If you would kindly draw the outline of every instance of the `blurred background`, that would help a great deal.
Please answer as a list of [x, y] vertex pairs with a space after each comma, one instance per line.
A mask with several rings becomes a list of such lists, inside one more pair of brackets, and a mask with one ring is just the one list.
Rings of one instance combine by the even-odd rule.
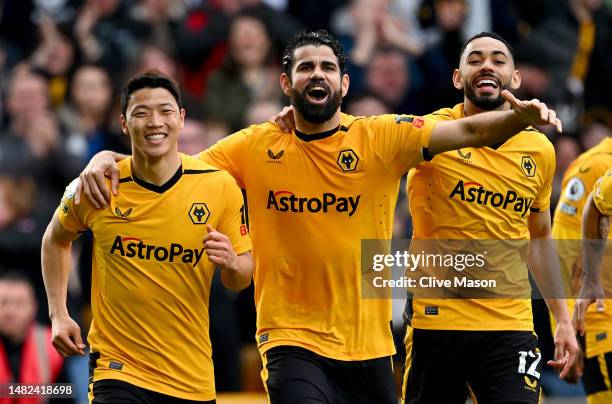
[[[467, 38], [482, 31], [496, 31], [514, 46], [517, 66], [523, 77], [518, 97], [539, 99], [556, 109], [565, 127], [563, 136], [551, 136], [557, 152], [557, 170], [551, 207], [555, 207], [564, 170], [577, 155], [612, 133], [612, 0], [85, 0], [0, 0], [0, 265], [9, 282], [28, 282], [24, 297], [5, 295], [15, 287], [0, 289], [0, 343], [16, 345], [11, 329], [17, 316], [26, 328], [32, 321], [49, 324], [40, 268], [40, 239], [65, 188], [97, 151], [108, 149], [129, 153], [129, 139], [120, 132], [118, 91], [127, 78], [141, 69], [156, 68], [170, 75], [181, 84], [188, 116], [180, 140], [180, 150], [194, 155], [230, 133], [248, 125], [263, 122], [289, 104], [279, 88], [280, 58], [284, 45], [293, 34], [301, 30], [327, 29], [340, 39], [349, 58], [350, 90], [342, 109], [355, 116], [391, 113], [424, 114], [462, 102], [462, 95], [452, 87], [451, 76], [458, 63], [460, 48]], [[254, 342], [255, 318], [252, 287], [238, 294], [224, 289], [215, 278], [211, 298], [211, 325], [217, 388], [221, 392], [262, 392], [259, 356]], [[74, 245], [74, 267], [69, 286], [69, 309], [86, 334], [90, 320], [91, 239], [87, 234]], [[64, 362], [60, 375], [79, 387], [79, 400], [84, 400], [87, 380], [87, 358], [71, 358]], [[550, 377], [542, 381], [547, 397], [570, 397], [567, 402], [581, 402], [581, 386], [569, 386]], [[411, 230], [403, 188], [396, 214], [395, 237], [409, 238]], [[550, 355], [550, 332], [544, 306], [535, 304], [539, 335], [545, 355]], [[401, 316], [397, 314], [396, 326], [399, 356], [397, 370], [401, 369]], [[396, 313], [401, 313], [404, 303], [398, 300]]]

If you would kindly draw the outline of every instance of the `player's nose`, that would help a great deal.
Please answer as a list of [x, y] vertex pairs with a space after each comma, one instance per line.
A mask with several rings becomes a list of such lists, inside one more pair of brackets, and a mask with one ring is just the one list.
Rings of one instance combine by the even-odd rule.
[[147, 122], [147, 126], [155, 128], [163, 125], [160, 114], [156, 112], [153, 112], [150, 116], [148, 121]]

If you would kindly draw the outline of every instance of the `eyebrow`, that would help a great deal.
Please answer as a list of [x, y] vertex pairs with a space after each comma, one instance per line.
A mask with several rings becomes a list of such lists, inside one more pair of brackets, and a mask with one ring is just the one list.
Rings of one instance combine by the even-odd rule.
[[[301, 61], [296, 64], [296, 67], [305, 65], [308, 66], [312, 66], [316, 63], [315, 62], [311, 60], [307, 60], [305, 61]], [[321, 64], [325, 66], [331, 66], [329, 65], [336, 66], [338, 64], [331, 60], [325, 60], [321, 61]]]
[[[473, 55], [483, 56], [484, 52], [479, 50], [473, 50], [467, 55], [467, 59], [468, 58]], [[506, 53], [500, 50], [496, 50], [492, 51], [492, 53], [494, 56], [499, 55], [501, 55], [507, 58], [508, 58], [508, 54], [507, 56]]]
[[149, 105], [141, 104], [135, 105], [132, 110], [134, 111], [135, 110], [143, 108], [146, 109], [156, 108], [163, 107], [170, 107], [174, 108], [175, 107], [173, 103], [167, 102], [168, 103], [164, 103], [158, 104], [152, 107], [147, 106]]

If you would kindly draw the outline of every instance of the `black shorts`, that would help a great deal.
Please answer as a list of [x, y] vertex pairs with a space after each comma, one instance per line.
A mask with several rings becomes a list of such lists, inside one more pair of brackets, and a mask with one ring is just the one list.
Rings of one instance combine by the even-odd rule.
[[360, 404], [358, 403], [397, 404], [397, 399], [393, 375], [392, 358], [388, 357], [359, 361], [343, 361], [326, 358], [304, 348], [289, 346], [282, 346], [269, 349], [263, 356], [264, 368], [262, 372], [262, 376], [271, 404], [343, 403]]
[[215, 403], [215, 400], [205, 401], [196, 401], [177, 398], [149, 390], [141, 388], [123, 381], [107, 379], [93, 382], [93, 389], [90, 383], [90, 403], [95, 404], [134, 404], [138, 403], [149, 404], [161, 404], [166, 403], [185, 404], [208, 403]]
[[611, 377], [612, 375], [612, 351], [589, 358], [585, 358], [583, 377], [583, 381], [586, 393], [589, 398], [595, 397], [602, 398], [601, 402], [605, 402], [602, 397], [606, 397], [608, 400], [612, 399]]
[[532, 332], [520, 331], [445, 331], [413, 329], [408, 327], [405, 341], [407, 353], [402, 390], [402, 403], [419, 404], [464, 404], [469, 395], [473, 395], [478, 403], [496, 404], [505, 403], [538, 403], [540, 398], [540, 374], [542, 367], [541, 353], [537, 347], [537, 338]]

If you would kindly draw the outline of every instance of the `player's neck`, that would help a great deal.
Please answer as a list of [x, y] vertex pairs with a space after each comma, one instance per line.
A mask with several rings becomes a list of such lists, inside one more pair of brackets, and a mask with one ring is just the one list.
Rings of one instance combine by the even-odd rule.
[[504, 102], [503, 104], [496, 108], [491, 110], [485, 110], [480, 108], [475, 105], [466, 97], [463, 104], [465, 116], [470, 116], [475, 115], [479, 113], [493, 111], [505, 111], [510, 110], [510, 105], [508, 102]]
[[296, 130], [306, 135], [311, 134], [316, 134], [328, 131], [334, 129], [340, 125], [340, 109], [338, 109], [334, 115], [328, 120], [322, 123], [314, 123], [307, 121], [296, 111], [294, 114]]
[[180, 155], [176, 150], [160, 157], [155, 157], [146, 156], [136, 152], [133, 153], [132, 158], [132, 168], [133, 174], [139, 179], [148, 183], [159, 186], [164, 184], [174, 176], [181, 163], [181, 159]]

